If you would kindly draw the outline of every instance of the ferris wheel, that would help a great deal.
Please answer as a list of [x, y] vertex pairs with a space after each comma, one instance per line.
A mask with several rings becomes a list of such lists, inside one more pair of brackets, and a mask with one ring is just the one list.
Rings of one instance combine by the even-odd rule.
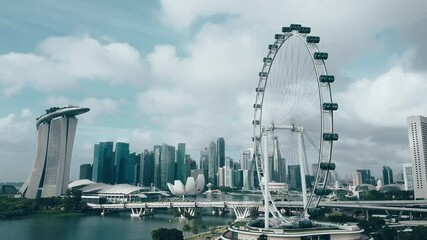
[[[266, 228], [276, 224], [291, 224], [301, 219], [307, 218], [316, 208], [322, 197], [331, 193], [326, 184], [330, 170], [335, 170], [335, 164], [331, 162], [333, 142], [338, 140], [338, 134], [334, 133], [333, 122], [333, 114], [338, 108], [338, 104], [333, 102], [330, 85], [334, 82], [334, 76], [328, 74], [325, 62], [328, 57], [328, 53], [319, 51], [317, 45], [320, 41], [320, 37], [307, 35], [311, 32], [311, 27], [303, 27], [298, 24], [292, 24], [288, 27], [283, 27], [281, 34], [276, 34], [274, 43], [268, 46], [268, 54], [263, 59], [263, 66], [259, 76], [254, 107], [253, 131], [254, 155], [260, 186], [264, 196], [266, 217], [265, 222]], [[282, 183], [287, 182], [290, 188], [301, 186], [304, 208], [301, 215], [292, 217], [284, 216], [273, 201], [271, 188], [273, 182]], [[309, 165], [313, 168], [309, 174]], [[311, 179], [305, 175], [312, 175]]]

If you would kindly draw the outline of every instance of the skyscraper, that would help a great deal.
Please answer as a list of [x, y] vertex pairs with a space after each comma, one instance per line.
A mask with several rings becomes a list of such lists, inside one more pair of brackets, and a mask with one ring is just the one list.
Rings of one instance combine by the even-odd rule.
[[243, 170], [241, 169], [237, 169], [239, 170], [234, 170], [234, 175], [233, 173], [234, 177], [233, 181], [234, 183], [234, 187], [239, 188], [237, 189], [242, 189], [243, 185]]
[[362, 173], [358, 171], [359, 172], [353, 172], [352, 175], [353, 184], [354, 188], [356, 186], [358, 186], [362, 184]]
[[168, 183], [173, 183], [175, 179], [174, 172], [175, 174], [175, 148], [176, 147], [165, 144], [162, 145], [162, 146], [160, 158], [160, 188], [166, 190], [168, 189], [167, 184]]
[[92, 173], [92, 181], [101, 183], [105, 183], [112, 184], [115, 182], [114, 177], [114, 171], [113, 148], [113, 142], [100, 142], [99, 144], [95, 144], [94, 147], [93, 168]]
[[126, 163], [128, 159], [129, 155], [129, 144], [127, 143], [117, 142], [116, 144], [114, 156], [115, 170], [115, 183], [126, 183]]
[[200, 169], [203, 169], [205, 178], [206, 181], [209, 182], [208, 174], [209, 164], [209, 152], [207, 148], [204, 148], [200, 153]]
[[161, 182], [161, 177], [160, 179], [161, 173], [161, 167], [160, 162], [162, 147], [158, 145], [155, 145], [153, 149], [154, 159], [154, 185], [159, 188], [160, 188]]
[[248, 191], [253, 189], [255, 185], [255, 175], [253, 170], [243, 170], [243, 185], [242, 190]]
[[211, 141], [210, 145], [209, 146], [209, 153], [208, 160], [209, 164], [208, 171], [208, 183], [211, 183], [215, 185], [213, 186], [217, 186], [217, 180], [216, 182], [218, 171], [218, 165], [217, 152], [216, 145], [214, 141]]
[[363, 184], [370, 184], [374, 185], [375, 183], [372, 182], [371, 177], [371, 173], [370, 169], [360, 169], [356, 170], [356, 172], [360, 172], [361, 174], [361, 180]]
[[61, 108], [55, 107], [48, 109], [45, 114], [36, 119], [36, 127], [38, 132], [37, 143], [37, 148], [34, 166], [31, 172], [19, 191], [27, 198], [33, 198], [59, 196], [65, 193], [68, 187], [70, 167], [75, 133], [77, 125], [77, 118], [74, 116], [88, 112], [90, 109], [67, 105]]
[[422, 116], [412, 116], [407, 119], [409, 142], [410, 152], [412, 164], [413, 171], [412, 171], [414, 183], [414, 192], [415, 198], [422, 198], [427, 199], [427, 173], [426, 169], [427, 165], [427, 118]]
[[414, 186], [412, 170], [412, 164], [410, 163], [404, 163], [403, 166], [403, 170], [404, 186], [404, 190], [408, 191], [409, 190], [414, 190]]
[[273, 141], [275, 151], [273, 151], [269, 158], [270, 160], [270, 165], [271, 169], [270, 174], [270, 179], [272, 182], [276, 182], [285, 183], [286, 181], [286, 166], [285, 159], [281, 157], [280, 148], [278, 144], [279, 144], [277, 137], [275, 137]]
[[217, 139], [217, 156], [218, 160], [217, 161], [219, 165], [218, 167], [224, 167], [225, 161], [225, 142], [224, 138], [221, 137]]
[[224, 178], [224, 186], [230, 187], [233, 188], [234, 186], [234, 171], [233, 169], [226, 166], [223, 168]]
[[84, 164], [80, 165], [79, 179], [86, 179], [91, 180], [92, 178], [92, 165], [90, 164]]
[[155, 170], [154, 165], [154, 152], [151, 152], [147, 150], [144, 150], [144, 152], [141, 156], [140, 163], [140, 182], [142, 186], [151, 186], [151, 184], [154, 184], [154, 174]]
[[386, 185], [394, 183], [393, 178], [393, 173], [392, 169], [388, 166], [383, 166], [383, 185]]
[[189, 154], [186, 154], [185, 157], [185, 168], [186, 166], [185, 171], [186, 169], [185, 174], [185, 182], [187, 178], [188, 177], [191, 175], [191, 170], [193, 169], [197, 169], [197, 166], [196, 161], [193, 160]]
[[250, 150], [252, 149], [247, 149], [242, 151], [241, 152], [240, 165], [242, 170], [247, 170], [249, 169], [249, 165], [250, 161], [252, 158], [252, 154]]
[[176, 153], [177, 169], [177, 173], [176, 180], [180, 180], [184, 183], [186, 181], [187, 175], [187, 169], [185, 155], [186, 150], [185, 149], [185, 143], [178, 143], [178, 147]]
[[220, 188], [221, 187], [225, 186], [225, 171], [224, 173], [225, 168], [223, 167], [219, 167], [218, 169], [217, 184]]
[[289, 189], [292, 190], [297, 190], [301, 191], [302, 190], [301, 175], [300, 165], [288, 165], [288, 179]]
[[[137, 179], [138, 171], [136, 171], [136, 166], [139, 162], [140, 156], [138, 155], [134, 152], [129, 154], [125, 162], [124, 167], [123, 173], [124, 175], [123, 179], [124, 179], [123, 183], [134, 184], [135, 184], [135, 180]], [[138, 168], [137, 168], [138, 170], [140, 169]]]

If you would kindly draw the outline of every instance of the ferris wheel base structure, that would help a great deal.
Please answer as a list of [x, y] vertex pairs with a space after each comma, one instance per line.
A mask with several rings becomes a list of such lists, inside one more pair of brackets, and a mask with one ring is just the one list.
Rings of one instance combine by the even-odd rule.
[[357, 225], [343, 224], [319, 223], [312, 222], [312, 226], [281, 228], [271, 228], [267, 230], [263, 229], [264, 224], [263, 220], [259, 219], [245, 224], [241, 222], [231, 225], [225, 233], [223, 233], [220, 239], [227, 240], [241, 239], [256, 240], [262, 235], [266, 235], [268, 240], [296, 240], [305, 239], [309, 240], [314, 239], [337, 240], [356, 240], [367, 239], [367, 237], [362, 234], [364, 230], [359, 228]]

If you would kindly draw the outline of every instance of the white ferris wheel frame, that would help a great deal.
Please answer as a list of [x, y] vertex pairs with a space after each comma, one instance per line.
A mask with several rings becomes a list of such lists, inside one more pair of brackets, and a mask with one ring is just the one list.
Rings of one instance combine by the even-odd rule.
[[[320, 201], [321, 197], [315, 197], [315, 190], [321, 188], [325, 188], [328, 177], [329, 170], [320, 170], [320, 163], [331, 163], [332, 153], [333, 141], [327, 141], [323, 139], [323, 133], [334, 133], [333, 124], [333, 110], [323, 110], [323, 103], [333, 103], [331, 90], [329, 82], [321, 82], [318, 78], [322, 75], [328, 75], [327, 69], [324, 60], [314, 59], [314, 53], [320, 52], [316, 44], [307, 42], [306, 38], [307, 34], [292, 31], [280, 34], [272, 45], [269, 46], [269, 51], [266, 57], [260, 75], [258, 85], [256, 89], [256, 98], [254, 106], [253, 132], [254, 154], [259, 184], [264, 197], [265, 209], [265, 228], [269, 229], [269, 221], [280, 223], [294, 223], [302, 218], [308, 217], [307, 210], [311, 207], [316, 207]], [[277, 54], [288, 39], [295, 37], [303, 42], [311, 58], [312, 63], [314, 67], [318, 88], [320, 119], [320, 135], [319, 150], [317, 162], [317, 169], [313, 189], [309, 197], [306, 195], [305, 176], [306, 170], [302, 161], [305, 153], [304, 139], [303, 141], [304, 131], [303, 126], [275, 126], [263, 125], [262, 118], [263, 106], [265, 91], [267, 85], [271, 67]], [[268, 158], [267, 148], [270, 136], [276, 129], [283, 129], [298, 132], [299, 155], [303, 193], [304, 210], [300, 217], [296, 218], [284, 217], [277, 208], [271, 196], [269, 189], [269, 184], [263, 184], [263, 177], [266, 182], [269, 182], [269, 173], [263, 169], [269, 169], [269, 161], [263, 161]], [[270, 219], [268, 212], [274, 216]]]

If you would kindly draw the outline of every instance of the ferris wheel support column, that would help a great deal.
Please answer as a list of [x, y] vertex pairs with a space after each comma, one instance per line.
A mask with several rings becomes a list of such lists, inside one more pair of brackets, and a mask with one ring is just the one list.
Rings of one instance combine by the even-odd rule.
[[[304, 129], [300, 128], [298, 130], [298, 136], [299, 156], [300, 169], [301, 179], [302, 190], [303, 200], [303, 206], [307, 206], [308, 198], [307, 200], [307, 195], [306, 178], [305, 180], [306, 173], [304, 155], [305, 157], [305, 147], [303, 143], [303, 130]], [[307, 215], [306, 211], [304, 214]]]
[[265, 229], [269, 229], [269, 215], [270, 211], [269, 204], [269, 172], [268, 143], [268, 138], [269, 136], [268, 131], [264, 131], [263, 135], [265, 135], [264, 137], [265, 141], [263, 142], [264, 160], [264, 177], [263, 181], [264, 187], [264, 207], [265, 223], [264, 227]]

